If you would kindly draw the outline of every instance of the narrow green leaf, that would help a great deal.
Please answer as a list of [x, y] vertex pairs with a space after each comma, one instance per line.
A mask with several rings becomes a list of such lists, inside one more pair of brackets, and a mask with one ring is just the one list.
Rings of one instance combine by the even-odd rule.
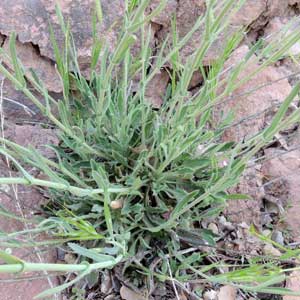
[[24, 71], [22, 67], [20, 62], [18, 61], [16, 47], [16, 34], [13, 32], [10, 37], [9, 42], [10, 55], [13, 66], [14, 72], [15, 72], [15, 76], [18, 81], [21, 85], [25, 87], [26, 85], [26, 83], [24, 75]]
[[91, 270], [88, 264], [87, 267], [85, 271], [81, 272], [78, 276], [66, 283], [58, 286], [57, 287], [46, 290], [34, 297], [34, 299], [39, 299], [44, 298], [50, 296], [54, 294], [57, 294], [78, 282], [92, 271]]
[[295, 98], [298, 94], [300, 89], [300, 84], [298, 83], [297, 83], [289, 95], [285, 100], [276, 114], [273, 119], [270, 126], [265, 130], [263, 134], [264, 138], [268, 140], [272, 137], [274, 136], [274, 135], [278, 130], [278, 126], [280, 126], [280, 123], [286, 114], [287, 111], [290, 105]]
[[95, 4], [96, 12], [99, 24], [100, 22], [100, 25], [103, 21], [103, 14], [102, 10], [101, 1], [99, 0], [95, 0]]
[[80, 256], [92, 259], [95, 262], [106, 262], [111, 261], [112, 264], [115, 263], [115, 258], [111, 256], [99, 253], [96, 252], [96, 251], [89, 249], [88, 249], [77, 244], [72, 243], [68, 243], [68, 245], [75, 253], [80, 255]]
[[23, 266], [24, 262], [24, 261], [15, 256], [12, 255], [7, 253], [7, 252], [0, 250], [0, 259], [4, 261], [5, 263], [10, 264], [22, 264]]

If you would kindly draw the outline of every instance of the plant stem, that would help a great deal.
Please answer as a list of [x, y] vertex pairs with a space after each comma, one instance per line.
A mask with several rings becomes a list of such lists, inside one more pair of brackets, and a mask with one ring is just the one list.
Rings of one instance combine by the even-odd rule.
[[[104, 189], [86, 189], [68, 185], [61, 183], [54, 182], [33, 178], [29, 182], [29, 180], [25, 178], [12, 177], [9, 177], [5, 178], [0, 178], [0, 184], [13, 184], [34, 185], [46, 187], [53, 188], [57, 190], [63, 190], [68, 191], [73, 194], [79, 196], [89, 196], [97, 194], [104, 194]], [[110, 193], [126, 193], [130, 191], [130, 188], [122, 187], [111, 187], [106, 190]]]
[[43, 271], [58, 272], [80, 272], [85, 271], [89, 269], [91, 271], [102, 268], [108, 268], [113, 266], [120, 262], [123, 256], [119, 256], [113, 260], [109, 260], [104, 262], [90, 264], [86, 263], [78, 264], [61, 264], [29, 263], [23, 262], [21, 263], [0, 265], [0, 273], [10, 273], [31, 272]]
[[18, 264], [14, 264], [0, 265], [0, 273], [15, 273], [26, 272], [31, 271], [31, 272], [44, 270], [45, 271], [49, 271], [70, 272], [77, 272], [84, 271], [87, 267], [87, 265], [81, 265], [55, 264], [31, 263], [19, 264], [18, 262]]

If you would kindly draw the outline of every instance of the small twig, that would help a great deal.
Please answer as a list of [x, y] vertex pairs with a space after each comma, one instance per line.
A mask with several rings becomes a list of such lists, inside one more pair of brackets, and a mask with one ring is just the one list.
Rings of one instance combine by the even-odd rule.
[[27, 106], [23, 104], [18, 102], [18, 101], [3, 96], [2, 99], [17, 105], [23, 108], [25, 112], [29, 114], [30, 116], [32, 115], [36, 115], [36, 112], [35, 112]]
[[[272, 109], [280, 106], [280, 104], [275, 104], [271, 105], [265, 109], [255, 113], [251, 115], [249, 115], [231, 124], [224, 127], [223, 129], [227, 129], [233, 127], [234, 127], [241, 124], [245, 122], [256, 118], [260, 116], [265, 114], [266, 113], [270, 110]], [[271, 99], [271, 101], [278, 101], [278, 99]]]
[[171, 269], [169, 262], [169, 261], [167, 258], [166, 261], [168, 268], [170, 277], [172, 284], [177, 300], [180, 300], [179, 294], [178, 293], [177, 288], [175, 284]]
[[[67, 191], [75, 195], [84, 197], [98, 194], [102, 194], [104, 193], [104, 189], [99, 188], [95, 189], [86, 189], [61, 183], [51, 181], [43, 180], [32, 177], [28, 178], [14, 177], [8, 177], [4, 178], [0, 178], [0, 184], [9, 184], [14, 185], [21, 184], [26, 186], [27, 185], [34, 185], [61, 190]], [[132, 189], [129, 187], [108, 187], [107, 190], [110, 193], [123, 193], [128, 192]]]
[[278, 158], [287, 154], [288, 153], [295, 151], [300, 149], [300, 145], [295, 147], [294, 147], [276, 154], [274, 155], [268, 156], [264, 155], [259, 157], [258, 158], [251, 161], [247, 167], [248, 168], [250, 168], [257, 164], [265, 162], [275, 158]]

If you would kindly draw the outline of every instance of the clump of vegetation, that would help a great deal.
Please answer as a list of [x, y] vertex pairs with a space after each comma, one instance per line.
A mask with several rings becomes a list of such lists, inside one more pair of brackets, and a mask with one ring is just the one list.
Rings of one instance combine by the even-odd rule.
[[[37, 106], [59, 132], [60, 145], [51, 147], [56, 154], [56, 160], [49, 160], [33, 149], [27, 149], [3, 138], [0, 150], [23, 175], [18, 178], [0, 178], [0, 184], [20, 184], [38, 186], [46, 189], [50, 199], [42, 219], [37, 220], [37, 228], [1, 237], [5, 247], [27, 247], [39, 245], [38, 239], [33, 239], [41, 232], [46, 232], [51, 238], [42, 245], [63, 245], [80, 257], [78, 264], [36, 264], [23, 261], [2, 250], [0, 257], [7, 263], [0, 266], [0, 272], [47, 271], [75, 272], [79, 275], [70, 282], [42, 293], [40, 297], [58, 292], [72, 285], [87, 275], [104, 268], [111, 268], [118, 264], [123, 264], [123, 271], [129, 270], [132, 278], [137, 271], [147, 277], [165, 281], [171, 278], [179, 282], [185, 282], [200, 277], [215, 283], [229, 283], [251, 291], [282, 293], [288, 291], [271, 287], [276, 283], [285, 281], [284, 270], [274, 263], [263, 265], [258, 261], [248, 261], [248, 265], [235, 266], [229, 274], [219, 276], [214, 269], [216, 265], [208, 266], [204, 264], [205, 253], [184, 251], [190, 246], [205, 245], [214, 245], [215, 237], [213, 233], [200, 227], [200, 222], [206, 218], [217, 215], [223, 210], [228, 199], [242, 199], [248, 196], [227, 194], [227, 189], [237, 184], [249, 160], [279, 131], [299, 120], [299, 110], [285, 116], [289, 106], [299, 91], [299, 86], [295, 87], [290, 95], [283, 103], [270, 125], [259, 134], [238, 143], [222, 141], [221, 136], [232, 121], [232, 115], [224, 116], [222, 122], [212, 125], [212, 113], [217, 105], [230, 97], [235, 90], [266, 67], [284, 56], [292, 45], [300, 39], [300, 32], [294, 32], [286, 36], [280, 44], [271, 43], [262, 48], [259, 42], [240, 63], [224, 70], [224, 63], [243, 38], [243, 29], [229, 37], [219, 58], [208, 68], [203, 67], [203, 59], [213, 44], [228, 26], [230, 17], [237, 12], [244, 1], [207, 1], [207, 10], [185, 37], [179, 38], [176, 32], [176, 21], [173, 22], [173, 35], [161, 45], [160, 49], [150, 49], [151, 32], [147, 23], [165, 7], [165, 0], [149, 15], [144, 14], [149, 1], [145, 0], [138, 2], [126, 3], [127, 12], [124, 18], [123, 30], [116, 48], [112, 53], [104, 40], [99, 40], [97, 36], [97, 23], [102, 21], [101, 4], [97, 2], [94, 21], [94, 39], [89, 80], [83, 76], [77, 61], [77, 53], [69, 26], [64, 21], [59, 8], [57, 12], [65, 38], [65, 48], [61, 50], [51, 33], [57, 66], [63, 85], [63, 98], [56, 101], [49, 95], [44, 85], [34, 73], [28, 74], [17, 57], [14, 34], [10, 39], [10, 52], [8, 56], [14, 68], [13, 74], [4, 65], [0, 65], [0, 71]], [[170, 83], [166, 91], [161, 109], [154, 109], [145, 94], [151, 79], [167, 65], [170, 75]], [[200, 47], [189, 57], [182, 59], [180, 51], [197, 30], [202, 30], [203, 34]], [[194, 71], [200, 71], [205, 82], [192, 97], [188, 90]], [[235, 80], [253, 59], [261, 64], [241, 81]], [[42, 172], [47, 179], [34, 178], [26, 169], [29, 164]], [[40, 102], [29, 87], [29, 82], [44, 98], [44, 103]], [[28, 236], [28, 241], [20, 245], [13, 239], [17, 236]], [[158, 258], [155, 268], [149, 266]], [[139, 48], [138, 54], [131, 48]]]

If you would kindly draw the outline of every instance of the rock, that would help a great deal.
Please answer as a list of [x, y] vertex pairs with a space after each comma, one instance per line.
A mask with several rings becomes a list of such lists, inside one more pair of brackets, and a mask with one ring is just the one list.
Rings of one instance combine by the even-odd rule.
[[[261, 36], [261, 30], [264, 30], [265, 27], [273, 17], [284, 17], [288, 15], [289, 15], [289, 10], [288, 3], [287, 1], [277, 0], [271, 0], [269, 1], [260, 1], [261, 9], [262, 9], [260, 14], [249, 26], [252, 32], [250, 33], [256, 32], [258, 38], [259, 37]], [[248, 11], [249, 13], [252, 7], [251, 2], [251, 1], [247, 1], [248, 5]], [[265, 6], [264, 9], [263, 8], [262, 10], [263, 6]]]
[[[181, 291], [179, 295], [179, 298], [181, 300], [188, 300], [187, 296], [184, 294], [185, 293]], [[178, 300], [178, 299], [174, 299], [174, 300]]]
[[203, 294], [203, 299], [206, 300], [217, 300], [218, 298], [218, 293], [214, 290], [208, 290], [209, 291], [205, 291]]
[[267, 229], [266, 229], [262, 231], [262, 234], [266, 237], [270, 237], [272, 233], [271, 230]]
[[241, 222], [243, 223], [238, 224], [238, 227], [245, 229], [249, 230], [248, 229], [251, 227], [245, 222]]
[[272, 218], [269, 213], [265, 212], [263, 213], [262, 213], [260, 221], [261, 221], [261, 224], [262, 226], [267, 225], [265, 226], [271, 225], [274, 220]]
[[[300, 241], [300, 221], [299, 217], [300, 211], [300, 204], [299, 200], [300, 188], [299, 181], [300, 183], [300, 150], [296, 150], [288, 152], [270, 148], [265, 150], [265, 154], [267, 158], [270, 157], [271, 159], [266, 160], [262, 168], [263, 174], [268, 178], [270, 183], [266, 182], [268, 185], [268, 192], [273, 194], [271, 195], [283, 203], [283, 205], [286, 205], [285, 222], [291, 230], [291, 233], [295, 241]], [[290, 147], [299, 146], [299, 141], [295, 141], [295, 145]], [[264, 190], [267, 190], [266, 186]]]
[[[283, 76], [275, 67], [271, 66], [265, 69], [235, 91], [234, 92], [231, 99], [220, 105], [216, 106], [214, 113], [214, 118], [217, 124], [221, 121], [221, 116], [233, 111], [235, 115], [234, 121], [237, 125], [229, 127], [225, 132], [223, 136], [223, 141], [240, 141], [256, 134], [262, 130], [265, 126], [267, 109], [276, 103], [283, 101], [290, 93], [291, 87], [287, 79], [276, 82], [274, 82]], [[248, 168], [237, 187], [230, 192], [246, 194], [251, 196], [253, 200], [241, 201], [229, 201], [226, 213], [230, 218], [231, 221], [239, 223], [243, 221], [253, 223], [260, 226], [260, 218], [261, 216], [260, 209], [262, 205], [263, 191], [259, 188], [262, 184], [262, 174], [258, 165], [254, 168]], [[225, 66], [225, 68], [234, 65], [243, 59], [243, 58], [249, 51], [248, 47], [243, 45], [234, 51]], [[237, 82], [259, 66], [253, 59], [246, 68], [237, 78]], [[252, 90], [257, 87], [257, 84], [265, 86], [247, 95], [245, 93]], [[244, 120], [250, 116], [255, 116], [255, 118]]]
[[[286, 288], [290, 289], [295, 292], [299, 292], [300, 290], [300, 271], [293, 271], [289, 276], [289, 277], [286, 283]], [[300, 300], [300, 296], [293, 296], [285, 295], [284, 297], [283, 295], [283, 300]]]
[[[231, 110], [235, 115], [234, 122], [239, 122], [250, 116], [259, 115], [249, 120], [246, 120], [239, 124], [226, 130], [223, 139], [227, 141], [240, 141], [256, 134], [263, 128], [265, 124], [264, 119], [266, 114], [262, 113], [273, 105], [271, 104], [283, 102], [290, 93], [292, 89], [287, 79], [276, 81], [284, 76], [273, 66], [269, 66], [260, 72], [247, 82], [236, 89], [226, 103], [216, 106], [214, 118], [217, 123], [220, 121], [222, 114], [227, 115]], [[242, 45], [232, 53], [225, 65], [225, 69], [238, 64], [247, 54], [249, 50], [248, 46]], [[245, 68], [237, 77], [236, 82], [238, 82], [259, 67], [254, 58], [252, 59]], [[254, 91], [253, 91], [259, 85], [267, 85], [255, 91]], [[250, 91], [254, 92], [248, 94], [244, 94]]]
[[[168, 0], [166, 6], [162, 12], [158, 15], [152, 18], [152, 22], [165, 26], [170, 26], [171, 20], [174, 13], [175, 13], [178, 6], [178, 1], [174, 0]], [[157, 6], [158, 6], [161, 1], [159, 0], [152, 0], [151, 2], [148, 10], [150, 14]]]
[[268, 41], [270, 41], [271, 36], [273, 36], [277, 34], [287, 23], [289, 21], [288, 18], [276, 17], [272, 19], [271, 19], [268, 24], [264, 29], [264, 34]]
[[34, 126], [30, 125], [10, 125], [5, 131], [4, 135], [8, 139], [22, 146], [26, 147], [30, 146], [34, 148], [40, 152], [44, 157], [51, 158], [55, 157], [55, 154], [53, 150], [47, 147], [47, 145], [58, 145], [59, 141], [54, 129], [45, 129], [38, 125]]
[[[8, 36], [15, 30], [21, 43], [31, 43], [38, 46], [41, 55], [54, 60], [53, 48], [50, 41], [49, 26], [49, 20], [53, 27], [55, 35], [59, 45], [63, 45], [64, 40], [55, 11], [55, 0], [26, 0], [28, 1], [18, 0], [12, 2], [8, 0], [2, 0], [0, 3], [0, 33]], [[70, 21], [70, 25], [74, 37], [75, 43], [78, 48], [78, 59], [84, 71], [88, 72], [92, 41], [92, 15], [94, 11], [94, 0], [60, 0], [59, 3], [66, 20]], [[102, 25], [98, 29], [100, 35], [106, 39], [111, 49], [115, 45], [119, 32], [117, 23], [124, 13], [124, 1], [120, 0], [114, 0], [110, 1], [102, 1], [103, 19]]]
[[288, 10], [288, 1], [277, 0], [267, 1], [267, 10], [265, 14], [269, 19], [274, 18], [272, 17], [282, 16], [286, 15], [286, 14]]
[[[17, 55], [20, 60], [24, 66], [26, 75], [31, 76], [30, 69], [34, 70], [38, 76], [40, 80], [44, 83], [47, 90], [58, 93], [62, 92], [62, 86], [60, 78], [57, 72], [53, 62], [49, 59], [40, 56], [36, 49], [35, 49], [31, 43], [25, 43], [23, 44], [17, 41], [16, 42], [16, 47]], [[9, 39], [6, 39], [2, 47], [9, 54]], [[2, 61], [12, 69], [13, 67], [9, 60], [4, 56]]]
[[123, 206], [123, 200], [121, 199], [117, 199], [119, 200], [115, 200], [111, 201], [110, 206], [111, 208], [115, 210], [117, 209], [121, 209]]
[[222, 228], [222, 230], [230, 230], [228, 231], [234, 230], [235, 227], [234, 226], [231, 222], [228, 222], [225, 216], [220, 216], [218, 219], [219, 224]]
[[115, 300], [116, 299], [116, 295], [112, 294], [113, 295], [108, 295], [108, 296], [103, 299], [105, 300]]
[[298, 83], [300, 79], [300, 74], [299, 76], [300, 71], [300, 67], [299, 64], [295, 64], [295, 62], [294, 58], [293, 58], [288, 57], [283, 59], [278, 67], [279, 70], [286, 76], [287, 76], [289, 83], [293, 86]]
[[[269, 38], [266, 40], [270, 43], [271, 42], [276, 42], [276, 40], [279, 40], [291, 34], [295, 31], [298, 30], [299, 32], [300, 26], [299, 21], [295, 22], [295, 20], [292, 25], [289, 29], [290, 30], [283, 30], [286, 25], [290, 22], [290, 19], [286, 17], [277, 17], [270, 20], [270, 21], [264, 31], [265, 36]], [[300, 42], [296, 42], [290, 49], [288, 52], [289, 56], [290, 55], [296, 56], [300, 54]]]
[[220, 224], [225, 224], [227, 221], [226, 217], [222, 215], [218, 217], [218, 220]]
[[147, 100], [151, 103], [154, 108], [159, 108], [162, 106], [164, 97], [166, 93], [166, 89], [169, 82], [169, 76], [167, 71], [161, 71], [160, 73], [156, 74], [146, 87], [145, 96]]
[[218, 235], [219, 233], [218, 227], [215, 223], [211, 223], [208, 225], [208, 229], [212, 231], [215, 235]]
[[228, 222], [224, 216], [220, 216], [218, 219], [220, 225], [223, 231], [224, 230], [231, 231], [235, 229], [234, 225], [230, 222]]
[[168, 296], [165, 295], [167, 295], [169, 291], [168, 289], [169, 287], [165, 284], [161, 282], [158, 282], [154, 288], [151, 289], [154, 289], [152, 293], [152, 295], [154, 298], [155, 300], [155, 298], [159, 299], [159, 297], [163, 298]]
[[[176, 24], [179, 38], [184, 37], [191, 29], [197, 19], [205, 13], [205, 0], [181, 0], [173, 2], [177, 2], [176, 9], [170, 10], [170, 12], [164, 15], [164, 19], [159, 20], [160, 24], [164, 25], [161, 29], [157, 34], [158, 40], [162, 43], [166, 38], [172, 31], [171, 25], [169, 21], [173, 14], [176, 18]], [[199, 39], [201, 35], [201, 30], [194, 34], [194, 37], [190, 39], [186, 46], [181, 49], [181, 56], [184, 61], [185, 59], [199, 47]]]
[[109, 294], [112, 288], [112, 282], [110, 272], [109, 270], [105, 270], [102, 275], [101, 284], [101, 292], [106, 295]]
[[[0, 74], [0, 87], [3, 79], [3, 82], [2, 89], [3, 93], [2, 106], [5, 119], [14, 122], [33, 122], [47, 121], [40, 111], [21, 91], [17, 91], [11, 83], [6, 79], [2, 78]], [[43, 97], [34, 92], [32, 93], [39, 99], [41, 103], [45, 103]], [[56, 99], [58, 94], [48, 93]]]
[[268, 244], [264, 246], [263, 251], [264, 255], [271, 256], [275, 256], [277, 257], [282, 255], [281, 252], [272, 245], [270, 244]]
[[195, 71], [193, 75], [190, 82], [188, 89], [191, 90], [196, 88], [202, 84], [204, 79], [202, 75], [199, 71]]
[[249, 1], [245, 1], [245, 3], [238, 13], [233, 16], [232, 19], [231, 24], [237, 26], [247, 26], [251, 24], [255, 21], [267, 10], [266, 1], [262, 0], [251, 0]]
[[[45, 200], [38, 191], [30, 187], [25, 187], [20, 185], [15, 192], [10, 185], [6, 187], [5, 186], [6, 192], [4, 193], [0, 191], [0, 203], [5, 209], [18, 216], [22, 216], [20, 212], [22, 211], [24, 216], [29, 220], [33, 218], [34, 213], [38, 212], [38, 208], [41, 204], [45, 204]], [[34, 296], [51, 287], [55, 287], [58, 283], [57, 277], [44, 278], [33, 280], [5, 282], [1, 282], [1, 280], [8, 279], [12, 279], [15, 277], [5, 274], [0, 274], [0, 292], [2, 300], [30, 300], [34, 299]], [[45, 251], [45, 249], [21, 248], [12, 248], [12, 254], [27, 261], [34, 262], [54, 263], [56, 259], [56, 254], [55, 249]], [[9, 219], [1, 216], [0, 221], [0, 232], [4, 232], [8, 233], [18, 231], [26, 230], [24, 223], [13, 219]], [[18, 174], [8, 169], [6, 165], [0, 160], [0, 177], [6, 177], [10, 176], [14, 177], [18, 177]], [[26, 273], [26, 276], [31, 276], [44, 275], [42, 271], [39, 273]], [[0, 245], [1, 251], [5, 249], [3, 244]], [[32, 225], [28, 222], [27, 226], [32, 227]], [[52, 299], [58, 299], [60, 298], [52, 297]]]
[[271, 238], [273, 241], [281, 245], [284, 245], [284, 237], [282, 232], [281, 231], [277, 231], [277, 230], [273, 232]]
[[298, 0], [289, 0], [288, 2], [289, 6], [290, 4], [291, 6], [300, 4], [300, 1]]
[[[250, 1], [246, 1], [240, 10], [234, 15], [230, 18], [229, 24], [226, 30], [219, 35], [216, 41], [212, 44], [207, 53], [204, 59], [203, 64], [205, 65], [209, 65], [217, 59], [221, 55], [229, 36], [233, 35], [238, 29], [243, 28], [252, 27], [253, 23], [262, 15], [265, 10], [266, 12], [267, 6], [266, 1], [262, 0], [252, 0]], [[196, 41], [201, 41], [202, 31], [201, 29], [198, 33], [197, 38], [192, 38]], [[194, 45], [193, 49], [197, 49]], [[188, 45], [188, 49], [192, 46]], [[187, 54], [183, 55], [186, 56]]]
[[220, 290], [218, 294], [218, 300], [234, 300], [236, 299], [237, 291], [235, 287], [227, 285], [220, 288]]
[[123, 285], [120, 290], [120, 294], [122, 299], [125, 300], [146, 300], [146, 298], [142, 295], [138, 293]]
[[[221, 33], [214, 43], [212, 44], [205, 57], [203, 63], [205, 65], [209, 65], [216, 60], [222, 51], [229, 36], [236, 32], [241, 27], [246, 27], [252, 25], [267, 9], [267, 4], [265, 0], [253, 0], [249, 1], [246, 1], [244, 5], [238, 13], [231, 18], [228, 29]], [[203, 16], [206, 10], [206, 5], [204, 0], [177, 0], [176, 17], [176, 21], [179, 37], [182, 38], [188, 33], [199, 17]], [[181, 55], [184, 62], [186, 57], [190, 56], [200, 45], [202, 40], [204, 30], [201, 27], [181, 50]], [[155, 20], [163, 26], [158, 35], [158, 39], [161, 41], [165, 40], [166, 36], [171, 33], [172, 30], [169, 21], [175, 9], [175, 3], [172, 1], [167, 1], [172, 3], [172, 9], [170, 9], [169, 13], [161, 15], [159, 20]]]

